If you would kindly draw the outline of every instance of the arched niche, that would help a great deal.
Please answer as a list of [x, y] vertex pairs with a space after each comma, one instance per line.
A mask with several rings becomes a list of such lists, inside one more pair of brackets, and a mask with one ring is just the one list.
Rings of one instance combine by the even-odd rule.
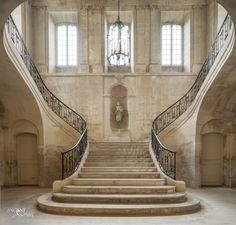
[[[129, 118], [129, 116], [127, 104], [127, 88], [121, 85], [116, 85], [118, 86], [114, 86], [111, 90], [110, 112], [110, 126], [112, 131], [122, 131], [128, 130]], [[121, 108], [121, 117], [122, 118], [118, 119], [118, 109]]]

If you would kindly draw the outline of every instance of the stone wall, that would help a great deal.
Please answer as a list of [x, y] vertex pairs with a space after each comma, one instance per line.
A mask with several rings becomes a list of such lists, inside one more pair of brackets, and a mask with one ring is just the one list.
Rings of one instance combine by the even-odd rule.
[[[64, 102], [81, 114], [88, 123], [90, 140], [101, 141], [142, 141], [150, 139], [151, 122], [156, 116], [180, 98], [189, 89], [202, 65], [208, 49], [214, 40], [218, 24], [215, 1], [197, 0], [186, 1], [182, 0], [171, 1], [153, 0], [147, 2], [137, 0], [121, 2], [121, 19], [131, 23], [132, 37], [132, 51], [130, 73], [122, 68], [110, 72], [107, 67], [105, 50], [107, 21], [110, 21], [117, 9], [117, 5], [112, 1], [88, 1], [60, 1], [32, 0], [24, 4], [22, 11], [23, 25], [22, 34], [38, 68], [50, 90]], [[60, 178], [60, 151], [73, 144], [75, 134], [71, 131], [62, 130], [65, 126], [51, 121], [45, 112], [39, 111], [44, 125], [35, 124], [41, 127], [39, 134], [41, 141], [39, 145], [40, 171], [40, 184], [44, 186], [50, 185], [53, 180]], [[50, 13], [55, 12], [61, 13], [63, 11], [69, 11], [77, 14], [79, 33], [79, 66], [72, 71], [64, 71], [58, 72], [55, 67], [54, 48], [50, 45], [55, 39], [52, 34], [54, 29], [53, 20]], [[191, 186], [196, 186], [200, 184], [199, 165], [199, 156], [195, 151], [200, 142], [196, 141], [196, 118], [180, 128], [177, 132], [165, 137], [165, 143], [178, 151], [177, 165], [179, 169], [177, 177], [184, 180]], [[160, 26], [162, 22], [167, 22], [168, 18], [173, 22], [181, 23], [184, 27], [185, 46], [184, 51], [184, 65], [182, 69], [170, 68], [161, 67], [161, 55]], [[124, 132], [111, 130], [111, 90], [118, 85], [124, 86], [127, 90], [128, 129]], [[16, 184], [16, 158], [12, 150], [5, 148], [6, 174], [10, 171], [6, 183]], [[224, 158], [226, 163], [230, 160], [231, 164], [235, 161], [234, 153], [229, 157]], [[236, 178], [234, 172], [230, 176], [230, 182], [234, 183]], [[28, 118], [27, 114], [20, 114], [22, 118]], [[32, 118], [32, 122], [38, 121], [38, 118]], [[235, 171], [235, 167], [231, 166], [230, 171]], [[9, 121], [13, 124], [12, 117]], [[226, 167], [230, 164], [225, 163]]]
[[[178, 0], [173, 3], [153, 0], [148, 2], [138, 1], [121, 1], [121, 20], [131, 24], [131, 43], [132, 49], [130, 73], [125, 72], [124, 68], [119, 68], [112, 72], [107, 67], [105, 47], [106, 43], [107, 23], [116, 19], [117, 5], [112, 1], [91, 1], [87, 2], [81, 1], [64, 1], [63, 5], [59, 0], [53, 2], [41, 0], [39, 1], [30, 1], [33, 13], [32, 22], [34, 31], [33, 42], [35, 46], [33, 50], [34, 61], [49, 87], [57, 96], [86, 118], [89, 125], [89, 137], [93, 140], [121, 140], [140, 141], [149, 139], [151, 122], [157, 115], [172, 104], [186, 92], [193, 82], [204, 60], [206, 53], [206, 21], [208, 2], [204, 0], [200, 1], [194, 0], [188, 1]], [[54, 47], [50, 47], [52, 38], [52, 14], [56, 12], [60, 14], [61, 10], [74, 12], [78, 16], [79, 46], [78, 54], [79, 60], [79, 66], [72, 71], [66, 71], [57, 72], [56, 68], [53, 69], [54, 56], [52, 52]], [[161, 24], [168, 22], [175, 22], [183, 25], [184, 31], [184, 65], [180, 68], [165, 68], [161, 66], [161, 42], [160, 38]], [[111, 89], [117, 85], [122, 85], [128, 90], [127, 103], [129, 118], [128, 130], [122, 133], [112, 131], [110, 123], [110, 107]]]

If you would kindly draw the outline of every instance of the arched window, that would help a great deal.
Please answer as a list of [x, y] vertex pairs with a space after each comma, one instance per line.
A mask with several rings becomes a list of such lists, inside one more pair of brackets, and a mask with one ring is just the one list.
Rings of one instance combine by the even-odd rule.
[[183, 49], [183, 36], [182, 27], [181, 25], [171, 24], [164, 24], [166, 25], [162, 25], [162, 44], [161, 42], [162, 50], [162, 65], [165, 66], [181, 66], [182, 64], [183, 59], [182, 55]]
[[62, 25], [58, 25], [57, 28], [57, 66], [61, 67], [72, 66], [77, 66], [77, 38], [77, 27], [76, 25], [68, 24], [64, 24]]

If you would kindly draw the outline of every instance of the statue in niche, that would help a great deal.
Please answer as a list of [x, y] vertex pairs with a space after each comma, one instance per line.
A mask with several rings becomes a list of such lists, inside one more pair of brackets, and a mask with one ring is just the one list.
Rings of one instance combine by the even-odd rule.
[[122, 119], [124, 110], [122, 105], [120, 105], [119, 100], [116, 105], [115, 116], [116, 114], [116, 122], [120, 122]]

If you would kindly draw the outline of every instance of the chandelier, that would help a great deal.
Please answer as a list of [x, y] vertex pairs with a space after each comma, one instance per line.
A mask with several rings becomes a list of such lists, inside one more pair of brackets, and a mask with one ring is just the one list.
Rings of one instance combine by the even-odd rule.
[[108, 35], [108, 54], [107, 59], [110, 65], [114, 65], [118, 66], [122, 65], [124, 66], [129, 64], [130, 62], [130, 58], [129, 54], [130, 44], [129, 30], [129, 26], [124, 24], [120, 19], [120, 4], [119, 0], [118, 1], [118, 15], [117, 19], [114, 23], [109, 26]]

